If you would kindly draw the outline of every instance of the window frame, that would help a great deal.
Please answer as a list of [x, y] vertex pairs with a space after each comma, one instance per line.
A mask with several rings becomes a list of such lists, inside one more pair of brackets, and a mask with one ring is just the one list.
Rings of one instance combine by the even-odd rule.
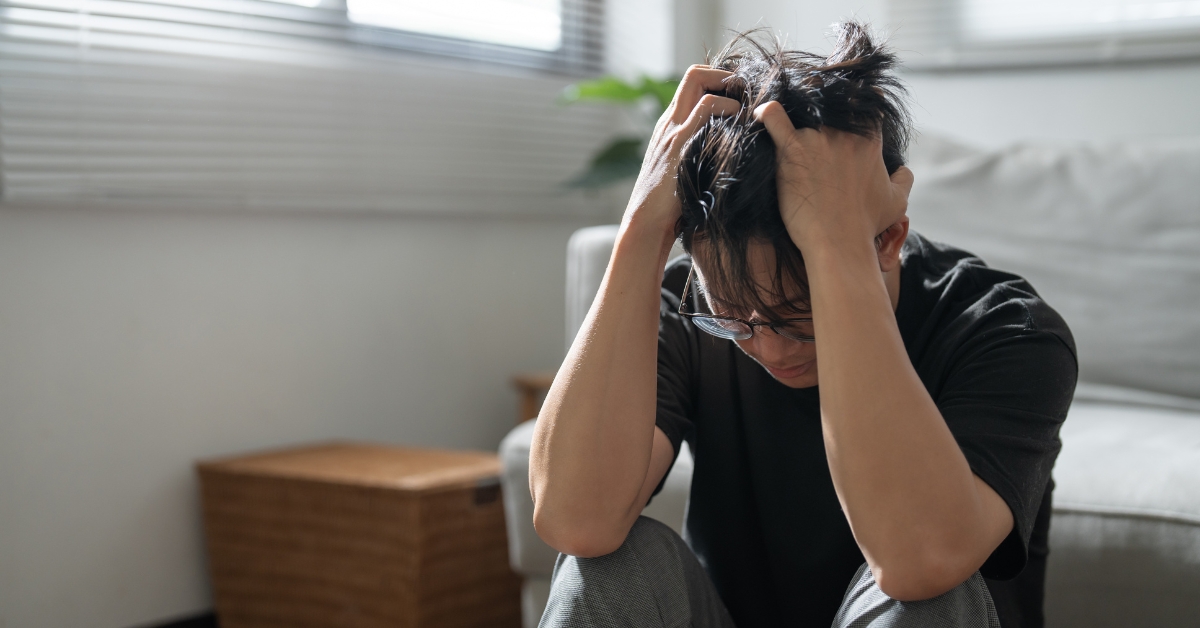
[[890, 0], [888, 8], [892, 44], [902, 55], [906, 69], [918, 72], [1114, 64], [1200, 58], [1200, 27], [1194, 24], [1177, 28], [1116, 30], [1112, 32], [1022, 37], [979, 41], [967, 39], [960, 13], [963, 0]]
[[485, 42], [356, 23], [349, 19], [344, 1], [337, 3], [345, 20], [347, 40], [352, 44], [399, 50], [411, 53], [506, 65], [567, 75], [588, 76], [600, 73], [603, 68], [603, 34], [599, 27], [603, 19], [602, 0], [560, 0], [562, 15], [561, 45], [557, 50], [545, 51]]

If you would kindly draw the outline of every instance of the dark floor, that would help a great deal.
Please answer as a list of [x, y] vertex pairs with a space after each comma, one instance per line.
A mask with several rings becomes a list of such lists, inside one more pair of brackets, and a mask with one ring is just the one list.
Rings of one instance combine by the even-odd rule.
[[215, 614], [211, 612], [202, 614], [173, 620], [149, 626], [143, 628], [218, 628], [219, 625]]

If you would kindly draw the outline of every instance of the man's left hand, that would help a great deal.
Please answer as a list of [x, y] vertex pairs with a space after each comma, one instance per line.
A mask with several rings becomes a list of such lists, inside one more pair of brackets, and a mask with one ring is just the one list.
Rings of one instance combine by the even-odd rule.
[[792, 239], [802, 251], [825, 244], [844, 243], [871, 239], [905, 217], [908, 196], [913, 183], [912, 171], [902, 166], [889, 177], [882, 156], [882, 140], [879, 136], [865, 137], [825, 127], [821, 129], [795, 129], [781, 104], [773, 101], [757, 107], [754, 114], [765, 126], [777, 149], [777, 180], [781, 215]]

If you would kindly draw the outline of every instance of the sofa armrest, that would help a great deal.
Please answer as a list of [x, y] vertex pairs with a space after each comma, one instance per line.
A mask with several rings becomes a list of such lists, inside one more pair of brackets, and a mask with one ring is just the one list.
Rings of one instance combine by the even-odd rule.
[[514, 571], [524, 576], [549, 576], [559, 553], [549, 546], [537, 535], [532, 523], [533, 505], [529, 485], [529, 455], [535, 420], [531, 419], [518, 425], [502, 441], [499, 450], [502, 467], [501, 477], [508, 542], [510, 563]]

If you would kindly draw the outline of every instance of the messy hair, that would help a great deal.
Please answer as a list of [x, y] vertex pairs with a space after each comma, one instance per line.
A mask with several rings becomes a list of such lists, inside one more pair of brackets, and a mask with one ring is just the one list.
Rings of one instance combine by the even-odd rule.
[[[705, 275], [708, 286], [737, 301], [736, 305], [781, 319], [783, 312], [808, 310], [808, 287], [802, 254], [790, 238], [779, 212], [776, 182], [776, 149], [763, 124], [752, 117], [756, 106], [778, 100], [796, 128], [820, 128], [824, 126], [868, 137], [882, 136], [884, 162], [889, 175], [902, 165], [911, 130], [904, 87], [892, 72], [897, 63], [894, 53], [874, 40], [866, 27], [854, 21], [836, 25], [836, 44], [828, 56], [784, 49], [780, 42], [762, 43], [757, 32], [742, 33], [710, 60], [709, 66], [732, 72], [723, 92], [713, 92], [738, 101], [743, 105], [736, 115], [713, 118], [692, 137], [683, 153], [678, 174], [678, 189], [683, 211], [676, 230], [689, 254], [697, 241], [707, 241]], [[755, 289], [747, 258], [748, 245], [755, 240], [771, 244], [777, 260], [772, 285]], [[800, 288], [801, 294], [788, 295], [783, 288], [789, 283]]]

